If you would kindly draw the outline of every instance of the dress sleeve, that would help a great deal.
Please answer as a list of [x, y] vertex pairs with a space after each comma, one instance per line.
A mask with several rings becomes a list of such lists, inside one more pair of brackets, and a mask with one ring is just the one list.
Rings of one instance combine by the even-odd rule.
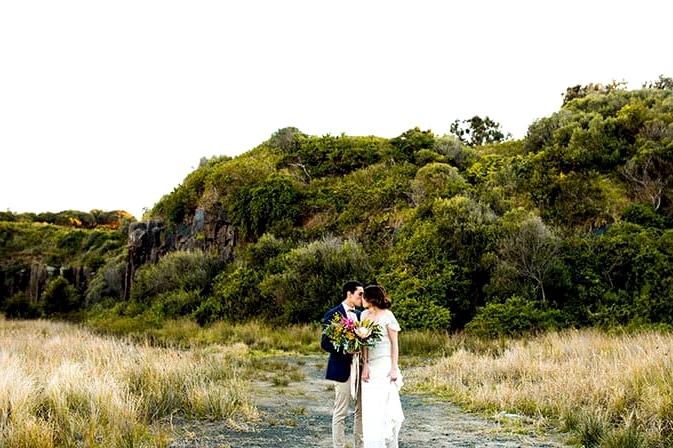
[[389, 310], [388, 311], [386, 318], [386, 326], [395, 331], [400, 332], [401, 328], [396, 318], [393, 313]]

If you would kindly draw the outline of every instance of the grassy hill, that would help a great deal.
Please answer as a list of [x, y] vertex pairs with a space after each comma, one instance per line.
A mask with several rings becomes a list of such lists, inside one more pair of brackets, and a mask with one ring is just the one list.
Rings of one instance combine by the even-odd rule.
[[[406, 328], [465, 330], [486, 336], [529, 333], [555, 328], [666, 325], [673, 323], [673, 238], [673, 88], [665, 78], [635, 91], [619, 84], [569, 88], [560, 111], [531, 123], [525, 139], [510, 141], [492, 120], [472, 119], [454, 123], [455, 135], [439, 135], [415, 127], [390, 140], [374, 136], [309, 136], [294, 128], [282, 128], [258, 146], [237, 157], [204, 158], [176, 189], [162, 197], [145, 218], [162, 221], [168, 229], [195, 229], [194, 222], [201, 214], [218, 217], [214, 225], [232, 225], [236, 230], [234, 258], [223, 263], [216, 241], [203, 251], [176, 251], [136, 271], [129, 300], [120, 300], [119, 277], [124, 276], [124, 249], [120, 243], [89, 264], [84, 258], [58, 256], [48, 263], [59, 265], [92, 264], [92, 279], [75, 308], [90, 315], [130, 319], [159, 326], [167, 319], [186, 317], [204, 325], [219, 320], [239, 321], [254, 318], [278, 324], [319, 322], [325, 309], [338, 302], [341, 283], [350, 278], [384, 285], [393, 299], [393, 309]], [[26, 244], [2, 245], [5, 272], [33, 246], [14, 228], [7, 231]], [[66, 227], [69, 237], [48, 236], [48, 240], [73, 238], [75, 251], [92, 252], [75, 231], [87, 235], [95, 230]], [[20, 291], [4, 291], [5, 308]], [[207, 238], [196, 229], [190, 238]]]

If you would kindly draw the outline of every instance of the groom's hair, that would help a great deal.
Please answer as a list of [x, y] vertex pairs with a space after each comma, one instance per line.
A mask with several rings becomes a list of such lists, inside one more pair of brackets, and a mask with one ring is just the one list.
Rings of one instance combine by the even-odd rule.
[[348, 292], [354, 293], [358, 286], [359, 287], [363, 287], [363, 284], [361, 282], [354, 280], [350, 280], [345, 283], [344, 284], [342, 288], [342, 299], [345, 300]]

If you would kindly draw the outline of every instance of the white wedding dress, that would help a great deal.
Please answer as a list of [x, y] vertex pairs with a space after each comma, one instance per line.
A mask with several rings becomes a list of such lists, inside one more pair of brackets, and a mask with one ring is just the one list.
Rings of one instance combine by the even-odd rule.
[[[388, 334], [388, 327], [399, 332], [401, 329], [394, 315], [390, 310], [386, 309], [378, 322], [382, 327], [382, 337], [374, 346], [369, 348], [368, 358], [369, 374], [369, 381], [361, 383], [362, 416], [363, 426], [364, 448], [397, 448], [399, 431], [404, 417], [399, 396], [399, 389], [402, 385], [402, 377], [400, 373], [396, 382], [391, 382], [388, 375], [391, 369], [391, 344]], [[361, 319], [367, 318], [367, 310], [362, 314]]]

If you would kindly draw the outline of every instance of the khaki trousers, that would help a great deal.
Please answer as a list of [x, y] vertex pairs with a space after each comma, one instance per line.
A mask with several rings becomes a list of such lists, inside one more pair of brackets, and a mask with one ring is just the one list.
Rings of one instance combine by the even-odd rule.
[[[346, 445], [345, 436], [346, 420], [348, 416], [349, 407], [351, 400], [350, 380], [345, 382], [335, 382], [335, 397], [332, 418], [332, 432], [333, 448], [344, 448], [351, 445]], [[354, 429], [355, 448], [363, 448], [364, 444], [363, 439], [362, 420], [361, 397], [361, 391], [358, 378], [358, 384], [355, 402], [354, 419]]]

